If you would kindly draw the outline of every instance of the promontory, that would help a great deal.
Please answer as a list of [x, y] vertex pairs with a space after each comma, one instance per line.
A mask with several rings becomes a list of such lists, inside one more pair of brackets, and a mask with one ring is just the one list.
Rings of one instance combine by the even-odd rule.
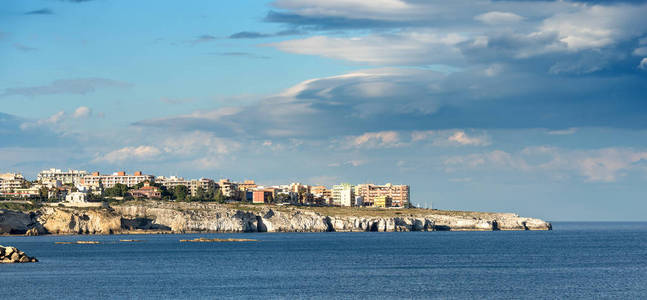
[[439, 210], [414, 208], [402, 209], [359, 208], [345, 207], [307, 207], [268, 205], [202, 203], [190, 202], [147, 201], [133, 201], [92, 208], [53, 206], [27, 206], [17, 209], [0, 209], [0, 234], [25, 234], [29, 235], [52, 234], [113, 234], [146, 233], [231, 232], [359, 232], [368, 231], [383, 232], [406, 231], [481, 231], [504, 230], [552, 230], [552, 224], [539, 219], [521, 217], [512, 213], [495, 213]]

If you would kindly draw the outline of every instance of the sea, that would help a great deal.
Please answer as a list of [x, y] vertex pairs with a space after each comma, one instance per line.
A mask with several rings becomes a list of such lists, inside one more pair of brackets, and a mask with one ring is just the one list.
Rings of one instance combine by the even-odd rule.
[[[225, 234], [70, 236], [0, 236], [0, 245], [11, 245], [39, 259], [38, 263], [16, 264], [0, 264], [0, 299], [88, 299], [107, 298], [130, 299], [211, 299], [236, 298], [259, 299], [554, 299], [647, 299], [647, 223], [584, 222], [553, 222], [554, 231], [431, 232], [361, 233], [255, 233]], [[186, 243], [178, 241], [197, 237], [257, 239], [253, 242]], [[79, 240], [98, 241], [102, 244], [58, 244], [54, 243]], [[124, 239], [136, 239], [142, 242], [119, 242]]]

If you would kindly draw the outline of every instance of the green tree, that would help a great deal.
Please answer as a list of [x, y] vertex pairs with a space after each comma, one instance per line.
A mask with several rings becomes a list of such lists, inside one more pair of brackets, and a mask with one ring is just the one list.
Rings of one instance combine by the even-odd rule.
[[189, 189], [184, 185], [179, 185], [173, 188], [173, 194], [174, 198], [178, 201], [184, 201], [186, 200], [188, 195], [189, 195]]
[[214, 194], [213, 199], [216, 202], [220, 203], [224, 203], [225, 198], [224, 197], [221, 190], [219, 189], [218, 188]]
[[125, 184], [118, 183], [113, 186], [113, 187], [105, 189], [103, 193], [104, 196], [113, 197], [123, 197], [127, 194], [128, 188]]
[[196, 189], [196, 193], [195, 198], [197, 201], [203, 201], [207, 200], [207, 194], [205, 190], [201, 187], [199, 187]]
[[41, 201], [43, 200], [47, 200], [48, 198], [48, 188], [44, 186], [39, 189], [39, 199], [40, 197]]

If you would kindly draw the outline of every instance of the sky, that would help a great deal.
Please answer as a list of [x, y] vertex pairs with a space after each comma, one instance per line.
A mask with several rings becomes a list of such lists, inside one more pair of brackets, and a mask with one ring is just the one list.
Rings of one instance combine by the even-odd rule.
[[267, 185], [295, 182], [330, 185], [343, 182], [410, 184], [413, 204], [441, 209], [512, 212], [553, 221], [647, 221], [647, 37], [647, 1], [557, 1], [298, 0], [251, 1], [4, 0], [0, 2], [0, 172], [20, 172], [32, 179], [42, 168], [80, 169], [110, 173], [120, 170], [198, 178], [252, 179]]

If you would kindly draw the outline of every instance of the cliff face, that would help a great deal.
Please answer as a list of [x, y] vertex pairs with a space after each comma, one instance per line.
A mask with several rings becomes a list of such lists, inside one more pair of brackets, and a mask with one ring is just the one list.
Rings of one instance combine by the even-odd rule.
[[231, 206], [206, 203], [186, 203], [146, 202], [112, 206], [110, 209], [81, 209], [54, 207], [45, 207], [29, 214], [4, 210], [0, 210], [0, 233], [27, 234], [107, 234], [127, 232], [134, 230], [162, 231], [175, 233], [190, 232], [323, 232], [330, 231], [347, 232], [370, 231], [388, 232], [399, 231], [476, 230], [552, 230], [551, 224], [538, 219], [524, 218], [508, 213], [477, 213], [463, 212], [453, 215], [443, 211], [421, 210], [376, 211], [381, 214], [363, 213], [369, 211], [356, 210], [351, 214], [343, 209], [326, 213], [308, 208], [253, 206]]

